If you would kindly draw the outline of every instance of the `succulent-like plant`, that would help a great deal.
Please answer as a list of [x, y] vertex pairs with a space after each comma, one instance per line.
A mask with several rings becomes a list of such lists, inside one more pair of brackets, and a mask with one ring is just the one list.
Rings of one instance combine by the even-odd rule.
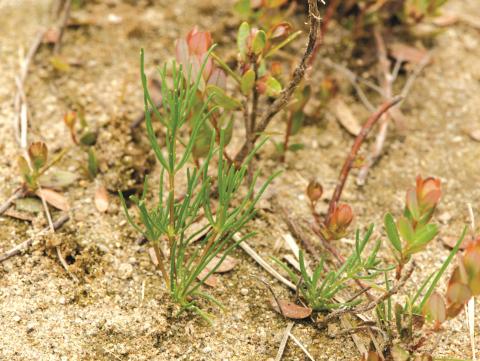
[[398, 271], [400, 271], [405, 263], [409, 261], [412, 255], [423, 250], [428, 244], [438, 233], [438, 228], [435, 224], [429, 223], [441, 195], [440, 180], [432, 177], [424, 179], [418, 175], [416, 183], [416, 187], [411, 189], [407, 192], [406, 203], [404, 213], [396, 222], [393, 216], [389, 213], [385, 214], [384, 223], [388, 238], [394, 250], [394, 256], [397, 258], [399, 265]]

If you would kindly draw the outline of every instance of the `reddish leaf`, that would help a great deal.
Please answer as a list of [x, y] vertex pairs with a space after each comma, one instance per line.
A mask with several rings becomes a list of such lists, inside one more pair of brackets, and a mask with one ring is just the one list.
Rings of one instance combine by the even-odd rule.
[[270, 34], [270, 38], [273, 39], [281, 37], [285, 37], [289, 35], [291, 31], [292, 27], [291, 26], [288, 22], [282, 22], [272, 27], [269, 32]]
[[359, 133], [361, 128], [360, 123], [346, 103], [338, 97], [335, 97], [331, 102], [331, 108], [337, 120], [341, 125], [343, 127], [352, 135], [357, 136]]
[[[312, 308], [300, 306], [285, 300], [278, 300], [278, 305], [275, 299], [271, 299], [271, 304], [274, 310], [279, 313], [284, 315], [285, 317], [293, 319], [303, 319], [309, 317], [312, 313]], [[280, 309], [279, 307], [280, 304]], [[281, 312], [280, 310], [281, 307]]]
[[470, 131], [468, 133], [471, 139], [475, 141], [480, 142], [480, 128], [478, 129], [474, 129]]
[[321, 197], [323, 193], [323, 188], [321, 184], [315, 180], [311, 180], [308, 185], [306, 191], [307, 195], [312, 203], [316, 203]]
[[391, 54], [394, 58], [398, 60], [405, 61], [416, 64], [420, 63], [427, 55], [427, 50], [420, 49], [401, 43], [393, 43], [390, 47]]
[[106, 212], [109, 206], [109, 197], [107, 189], [102, 185], [98, 187], [95, 193], [95, 200], [94, 198], [95, 205], [98, 211], [104, 213], [102, 212]]
[[449, 302], [453, 304], [453, 303], [462, 304], [466, 303], [472, 296], [472, 294], [468, 286], [464, 284], [460, 283], [453, 283], [449, 284], [447, 289], [446, 296]]
[[[238, 260], [230, 256], [226, 256], [222, 263], [221, 263], [215, 271], [215, 273], [225, 273], [230, 271], [235, 268], [235, 267], [238, 263]], [[216, 266], [223, 256], [221, 255], [217, 255], [209, 262], [206, 268], [210, 270], [214, 268]]]
[[427, 316], [434, 321], [441, 323], [445, 322], [446, 316], [446, 306], [444, 301], [442, 297], [437, 293], [433, 293], [426, 302], [422, 311], [423, 314]]
[[212, 71], [208, 80], [207, 84], [212, 84], [220, 88], [225, 89], [226, 89], [226, 76], [225, 72], [221, 69], [215, 67]]
[[[212, 274], [207, 278], [205, 279], [204, 284], [205, 284], [211, 287], [216, 288], [218, 285], [218, 278]], [[207, 275], [210, 271], [207, 267], [200, 272], [200, 273], [197, 278], [199, 280], [203, 280], [203, 278], [207, 276]]]
[[[444, 236], [446, 237], [442, 237], [442, 241], [445, 246], [451, 249], [453, 249], [456, 244], [458, 240], [458, 236]], [[464, 250], [468, 245], [470, 242], [470, 241], [466, 236], [462, 241], [459, 247], [460, 250]]]
[[50, 28], [44, 33], [43, 37], [42, 42], [48, 44], [54, 44], [58, 42], [59, 38], [59, 30], [56, 28]]
[[39, 197], [44, 199], [45, 201], [51, 205], [56, 208], [64, 211], [68, 211], [70, 208], [68, 201], [64, 196], [50, 189], [43, 188], [36, 191], [36, 195]]
[[32, 222], [35, 218], [31, 213], [19, 211], [15, 209], [11, 208], [4, 212], [4, 215], [21, 220]]

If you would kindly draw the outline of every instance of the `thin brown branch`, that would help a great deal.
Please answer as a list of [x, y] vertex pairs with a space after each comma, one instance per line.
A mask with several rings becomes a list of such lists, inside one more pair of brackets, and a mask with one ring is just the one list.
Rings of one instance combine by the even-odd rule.
[[306, 250], [308, 252], [313, 256], [316, 261], [320, 260], [320, 255], [317, 250], [313, 244], [309, 239], [309, 238], [301, 228], [299, 224], [295, 222], [295, 220], [290, 217], [288, 212], [286, 208], [276, 199], [275, 200], [274, 205], [278, 208], [281, 214], [283, 219], [289, 230], [296, 239], [300, 240], [303, 246]]
[[266, 281], [257, 276], [253, 275], [251, 276], [253, 277], [264, 284], [270, 292], [272, 295], [276, 303], [280, 313], [284, 318], [285, 319], [287, 319], [286, 315], [285, 315], [278, 298], [276, 294], [270, 284]]
[[[402, 115], [399, 108], [393, 109], [382, 118], [380, 125], [372, 151], [367, 157], [365, 163], [360, 170], [356, 181], [358, 185], [363, 185], [370, 169], [379, 159], [382, 154], [387, 134], [389, 123], [387, 117], [393, 118], [397, 124], [401, 123]], [[397, 61], [391, 73], [390, 70], [390, 63], [387, 57], [385, 44], [378, 28], [375, 28], [375, 37], [377, 45], [379, 61], [379, 65], [381, 76], [381, 82], [386, 99], [392, 96], [392, 91], [393, 83], [397, 77], [401, 63], [400, 61]], [[405, 99], [416, 79], [425, 66], [430, 62], [430, 54], [426, 54], [408, 78], [400, 94]]]
[[59, 54], [61, 48], [62, 42], [62, 41], [68, 21], [70, 17], [71, 5], [72, 0], [66, 0], [66, 1], [63, 7], [62, 18], [61, 16], [60, 22], [59, 33], [57, 41], [55, 43], [54, 48], [53, 50], [54, 54]]
[[16, 200], [23, 197], [25, 194], [25, 190], [23, 187], [18, 189], [1, 205], [0, 206], [0, 215], [2, 215], [5, 211], [9, 210], [8, 209], [14, 202]]
[[[377, 49], [379, 72], [379, 81], [383, 90], [384, 98], [389, 100], [392, 96], [392, 87], [394, 79], [394, 75], [390, 72], [391, 64], [388, 58], [385, 42], [381, 33], [380, 27], [377, 25], [374, 29], [374, 36]], [[380, 121], [380, 126], [376, 138], [372, 152], [368, 155], [365, 163], [358, 174], [357, 180], [357, 184], [363, 185], [368, 174], [369, 169], [375, 164], [380, 157], [382, 153], [387, 134], [389, 122], [389, 114], [387, 111]]]
[[[28, 249], [33, 244], [35, 237], [32, 237], [19, 244], [8, 251], [0, 255], [0, 263], [14, 256], [20, 254], [24, 250]], [[70, 219], [69, 215], [63, 215], [54, 222], [53, 221], [53, 226], [55, 230], [59, 229], [61, 227]], [[38, 236], [43, 235], [50, 231], [50, 227], [46, 227], [36, 235]]]
[[[308, 61], [312, 55], [317, 39], [317, 34], [320, 22], [320, 15], [316, 0], [308, 0], [309, 10], [309, 18], [310, 26], [307, 46], [299, 65], [297, 67], [294, 72], [290, 82], [281, 93], [277, 99], [270, 105], [256, 127], [253, 136], [253, 144], [257, 141], [260, 136], [265, 130], [275, 115], [287, 105], [294, 91], [304, 76], [308, 65]], [[248, 154], [249, 146], [248, 140], [246, 140], [237, 154], [234, 159], [236, 164], [241, 164]]]
[[363, 126], [355, 140], [342, 168], [335, 190], [329, 204], [329, 208], [326, 221], [328, 223], [335, 206], [339, 201], [344, 187], [354, 161], [361, 146], [367, 135], [368, 135], [372, 128], [382, 116], [386, 112], [392, 107], [402, 100], [401, 95], [386, 101], [379, 107], [377, 111], [370, 116]]
[[339, 4], [339, 0], [332, 0], [328, 5], [320, 26], [320, 38], [316, 44], [313, 51], [312, 55], [308, 62], [308, 66], [312, 66], [317, 56], [318, 52], [320, 48], [323, 44], [324, 38], [327, 31], [328, 27], [335, 12], [335, 11]]
[[326, 327], [328, 323], [346, 314], [362, 314], [369, 311], [373, 309], [378, 305], [394, 295], [399, 292], [399, 290], [403, 288], [406, 283], [411, 276], [416, 266], [414, 261], [412, 262], [410, 267], [402, 276], [393, 286], [390, 290], [377, 298], [371, 301], [365, 305], [354, 308], [346, 308], [337, 310], [327, 315], [321, 322], [317, 324], [317, 327], [321, 329]]

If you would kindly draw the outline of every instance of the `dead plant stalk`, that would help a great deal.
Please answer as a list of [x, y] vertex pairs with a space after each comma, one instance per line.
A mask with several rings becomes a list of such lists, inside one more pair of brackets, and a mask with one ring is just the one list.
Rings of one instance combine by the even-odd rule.
[[254, 144], [265, 130], [275, 115], [287, 105], [295, 89], [304, 77], [308, 66], [308, 62], [313, 53], [317, 41], [319, 24], [320, 24], [320, 15], [316, 0], [308, 0], [309, 14], [309, 30], [308, 41], [306, 49], [299, 64], [294, 72], [290, 82], [281, 93], [279, 97], [269, 106], [254, 129], [254, 131], [250, 140], [247, 138], [239, 151], [235, 156], [234, 160], [237, 165], [242, 163], [245, 158], [249, 154], [250, 144]]

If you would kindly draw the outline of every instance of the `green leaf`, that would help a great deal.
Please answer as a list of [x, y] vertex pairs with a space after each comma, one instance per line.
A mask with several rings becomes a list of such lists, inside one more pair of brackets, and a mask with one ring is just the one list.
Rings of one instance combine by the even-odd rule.
[[265, 56], [264, 58], [267, 58], [272, 56], [279, 50], [291, 42], [296, 38], [303, 32], [301, 31], [296, 31], [296, 32], [292, 34], [286, 39], [279, 44], [271, 48]]
[[240, 83], [241, 90], [244, 95], [249, 95], [255, 84], [255, 72], [253, 69], [249, 69], [243, 75], [241, 79], [241, 85]]
[[61, 72], [67, 72], [71, 70], [70, 65], [62, 58], [58, 56], [52, 56], [50, 59], [50, 63], [55, 70]]
[[219, 106], [227, 110], [233, 110], [241, 108], [241, 103], [237, 100], [233, 98], [228, 96], [223, 89], [217, 86], [211, 84], [207, 86], [206, 91], [207, 95], [212, 97], [212, 101]]
[[232, 139], [233, 131], [234, 118], [232, 116], [225, 127], [222, 124], [222, 129], [224, 132], [224, 146], [228, 145]]
[[22, 156], [19, 156], [17, 160], [17, 163], [21, 174], [24, 179], [28, 182], [31, 178], [30, 177], [31, 170], [26, 159]]
[[242, 17], [247, 17], [249, 16], [251, 11], [250, 4], [250, 0], [238, 0], [234, 5], [234, 10]]
[[433, 224], [428, 224], [415, 232], [414, 240], [408, 248], [408, 253], [411, 254], [416, 253], [424, 249], [429, 242], [438, 234], [438, 229], [437, 225]]
[[38, 179], [40, 185], [47, 188], [60, 189], [69, 186], [74, 183], [75, 183], [78, 178], [77, 174], [68, 171], [60, 170], [51, 170], [46, 173], [41, 175]]
[[204, 157], [209, 153], [212, 142], [212, 138], [214, 134], [213, 130], [207, 124], [203, 125], [198, 133], [197, 137], [192, 150], [193, 155], [196, 159]]
[[16, 200], [15, 202], [15, 206], [16, 210], [31, 213], [38, 213], [43, 211], [43, 206], [41, 201], [37, 198], [29, 197], [25, 197], [27, 198], [21, 198]]
[[415, 241], [415, 236], [413, 228], [410, 222], [406, 217], [402, 216], [398, 221], [397, 224], [397, 228], [402, 238], [409, 244], [413, 243], [414, 239]]
[[87, 167], [89, 175], [93, 178], [95, 178], [98, 173], [98, 164], [97, 160], [93, 147], [89, 147], [88, 152], [88, 167]]
[[275, 97], [279, 95], [282, 90], [282, 87], [279, 81], [274, 78], [275, 77], [269, 76], [271, 77], [268, 77], [265, 83], [266, 87], [266, 91], [267, 95], [271, 97]]
[[250, 25], [246, 22], [242, 22], [242, 23], [239, 28], [237, 35], [237, 45], [238, 49], [241, 59], [245, 60], [247, 52], [247, 46], [248, 38], [250, 34]]
[[295, 152], [304, 148], [304, 144], [300, 143], [295, 143], [297, 144], [293, 144], [289, 145], [288, 149], [293, 152]]
[[393, 216], [389, 213], [387, 213], [384, 218], [384, 224], [387, 235], [392, 245], [398, 252], [402, 253], [402, 247], [401, 242], [395, 222]]
[[46, 144], [42, 142], [34, 142], [29, 146], [28, 150], [28, 154], [32, 164], [32, 166], [34, 170], [38, 170], [43, 167], [47, 163], [48, 155], [48, 150]]
[[81, 136], [80, 141], [83, 145], [90, 146], [94, 145], [96, 143], [97, 137], [97, 133], [92, 131], [87, 131]]
[[293, 135], [297, 134], [300, 130], [303, 124], [305, 116], [305, 115], [302, 110], [295, 112], [292, 116], [292, 125], [290, 134]]
[[254, 54], [259, 55], [262, 53], [265, 47], [267, 40], [266, 34], [263, 30], [259, 30], [255, 35], [253, 42], [252, 49], [254, 53]]
[[447, 312], [445, 302], [441, 296], [437, 293], [433, 293], [426, 302], [422, 311], [423, 315], [427, 316], [430, 320], [442, 323], [445, 321]]

